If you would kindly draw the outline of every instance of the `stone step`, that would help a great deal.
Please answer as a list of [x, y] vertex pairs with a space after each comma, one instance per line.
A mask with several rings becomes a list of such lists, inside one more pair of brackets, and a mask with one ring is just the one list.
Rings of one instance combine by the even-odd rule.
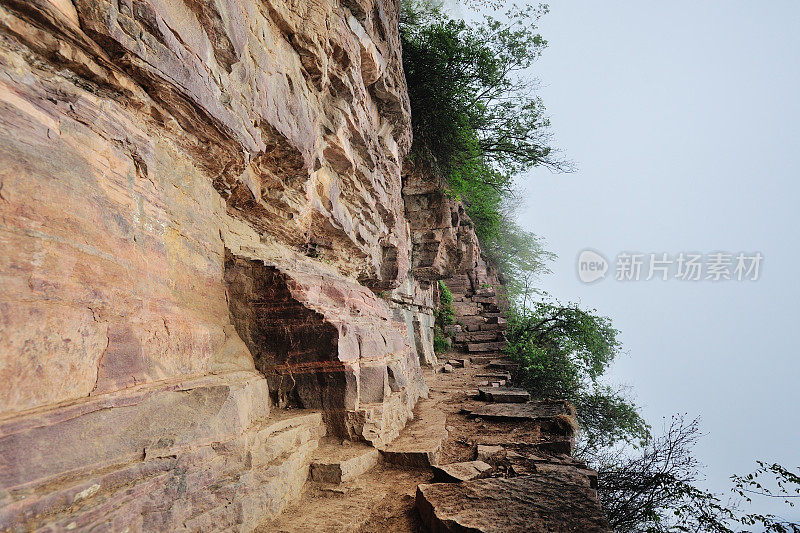
[[351, 480], [365, 473], [378, 463], [381, 453], [375, 448], [364, 443], [324, 439], [313, 455], [310, 468], [311, 474], [311, 479], [317, 482], [340, 484]]
[[494, 380], [498, 380], [503, 379], [508, 380], [512, 379], [510, 373], [506, 372], [499, 371], [495, 372], [487, 371], [489, 372], [482, 372], [475, 375], [475, 377], [479, 379]]
[[465, 302], [454, 302], [453, 306], [457, 316], [476, 316], [480, 314], [480, 310], [477, 304], [467, 301]]
[[488, 368], [498, 369], [505, 370], [511, 372], [516, 371], [518, 367], [518, 363], [505, 359], [496, 359], [488, 362]]
[[[468, 331], [480, 331], [482, 327], [488, 325], [487, 320], [480, 316], [456, 316], [455, 319], [456, 323], [460, 324]], [[496, 324], [493, 326], [497, 327], [500, 326]]]
[[464, 332], [455, 333], [454, 340], [457, 343], [486, 342], [500, 340], [504, 340], [503, 332], [497, 330], [492, 331]]
[[433, 481], [443, 483], [460, 482], [487, 477], [492, 470], [492, 466], [483, 461], [477, 460], [473, 461], [454, 463], [434, 467], [434, 476]]
[[[412, 511], [417, 486], [431, 479], [430, 471], [403, 468], [384, 463], [378, 465], [363, 475], [349, 482], [339, 485], [309, 483], [300, 498], [291, 503], [279, 516], [262, 522], [253, 533], [290, 533], [303, 532], [326, 533], [350, 533], [408, 531], [417, 531], [408, 527], [403, 527], [396, 524], [399, 517]], [[198, 531], [217, 531], [216, 527], [209, 527]]]
[[408, 423], [397, 438], [390, 443], [379, 448], [384, 459], [390, 463], [411, 467], [430, 467], [438, 464], [442, 445], [448, 434], [446, 427], [446, 413], [434, 400], [420, 400], [414, 411], [414, 419]]
[[487, 387], [479, 388], [479, 396], [484, 400], [496, 403], [527, 403], [530, 399], [530, 394], [522, 388], [505, 387], [501, 386], [499, 387]]
[[467, 351], [471, 353], [480, 352], [485, 352], [498, 351], [503, 349], [506, 345], [506, 341], [498, 341], [496, 342], [472, 343], [467, 344]]
[[[476, 385], [480, 388], [485, 387], [504, 387], [508, 382], [504, 379], [500, 379], [498, 380], [490, 380], [492, 381], [486, 380], [478, 381]], [[481, 398], [479, 389], [473, 396]]]
[[443, 532], [469, 531], [475, 533], [509, 531], [577, 531], [591, 533], [610, 533], [611, 529], [602, 511], [594, 490], [569, 476], [548, 473], [510, 478], [480, 479], [458, 483], [421, 484], [417, 490], [416, 505], [423, 523], [430, 531]]
[[478, 461], [482, 461], [487, 462], [499, 457], [504, 456], [505, 451], [503, 447], [498, 445], [482, 445], [477, 445], [476, 456]]
[[474, 355], [470, 356], [471, 362], [476, 365], [486, 365], [492, 361], [496, 359], [498, 354], [492, 354], [490, 355]]
[[574, 410], [566, 401], [544, 401], [531, 403], [514, 404], [502, 403], [484, 405], [471, 411], [469, 416], [490, 419], [513, 421], [526, 420], [549, 420], [560, 418], [568, 424], [574, 424]]
[[596, 471], [590, 468], [583, 462], [566, 455], [558, 454], [554, 455], [539, 453], [535, 446], [516, 446], [515, 449], [504, 450], [504, 456], [505, 462], [517, 476], [539, 473], [545, 474], [552, 473], [561, 476], [567, 476], [584, 485], [596, 490], [598, 482], [598, 475]]

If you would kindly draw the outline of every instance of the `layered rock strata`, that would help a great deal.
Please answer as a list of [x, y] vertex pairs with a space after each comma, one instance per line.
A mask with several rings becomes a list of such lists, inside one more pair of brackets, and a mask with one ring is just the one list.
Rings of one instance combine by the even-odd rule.
[[[435, 403], [417, 402], [429, 393], [421, 368], [438, 364], [432, 349], [433, 316], [440, 279], [448, 278], [464, 326], [456, 339], [467, 351], [489, 354], [503, 342], [502, 302], [497, 297], [498, 277], [485, 260], [464, 206], [446, 196], [443, 185], [418, 169], [402, 166], [412, 138], [398, 32], [399, 3], [393, 0], [254, 0], [0, 0], [0, 311], [0, 530], [104, 531], [217, 530], [248, 531], [275, 518], [302, 491], [314, 464], [319, 478], [344, 483], [368, 471], [377, 460], [376, 447], [388, 463], [430, 467], [446, 452], [446, 416]], [[358, 440], [357, 455], [329, 451]]]
[[[399, 56], [398, 4], [388, 1], [313, 2], [196, 0], [2, 0], [0, 6], [0, 238], [5, 253], [0, 257], [0, 472], [0, 529], [28, 529], [49, 525], [57, 529], [251, 529], [259, 518], [277, 513], [305, 480], [311, 453], [322, 433], [381, 444], [398, 435], [425, 389], [413, 336], [378, 293], [404, 284], [411, 265], [410, 238], [401, 189], [401, 163], [410, 143], [409, 108]], [[275, 428], [285, 405], [304, 408], [285, 429]]]

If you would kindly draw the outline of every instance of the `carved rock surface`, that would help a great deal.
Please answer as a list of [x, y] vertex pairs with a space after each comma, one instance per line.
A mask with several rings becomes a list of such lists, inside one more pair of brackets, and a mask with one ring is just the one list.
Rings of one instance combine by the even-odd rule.
[[238, 372], [107, 394], [87, 402], [41, 412], [36, 415], [0, 423], [0, 455], [4, 463], [0, 475], [0, 529], [32, 530], [46, 525], [55, 530], [171, 530], [183, 522], [190, 531], [228, 528], [252, 529], [264, 515], [277, 514], [301, 489], [307, 476], [312, 453], [325, 433], [321, 413], [300, 413], [295, 416], [277, 413], [270, 417], [264, 379], [252, 372]]
[[[435, 288], [429, 281], [417, 279], [414, 272], [410, 272], [405, 281], [397, 288], [391, 291], [389, 295], [389, 304], [393, 308], [395, 318], [406, 323], [410, 345], [422, 365], [433, 366], [438, 362], [437, 357], [433, 350], [433, 334], [435, 319], [434, 315], [435, 305], [434, 297], [436, 293]], [[412, 252], [412, 257], [416, 256]]]
[[254, 358], [256, 368], [268, 377], [275, 402], [279, 405], [296, 401], [299, 407], [323, 410], [330, 429], [339, 436], [367, 440], [376, 444], [384, 444], [395, 438], [411, 416], [418, 398], [427, 394], [419, 363], [410, 347], [404, 323], [393, 320], [390, 308], [368, 288], [300, 257], [291, 262], [270, 256], [268, 250], [234, 248], [236, 253], [227, 253], [225, 277], [228, 289], [232, 321]]

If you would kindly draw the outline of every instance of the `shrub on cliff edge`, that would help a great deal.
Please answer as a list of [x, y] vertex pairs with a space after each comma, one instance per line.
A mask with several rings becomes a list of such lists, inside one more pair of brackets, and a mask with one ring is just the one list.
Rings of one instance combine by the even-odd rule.
[[443, 353], [449, 350], [452, 345], [450, 337], [447, 331], [447, 326], [455, 324], [455, 310], [453, 306], [453, 295], [449, 289], [443, 281], [439, 281], [438, 285], [439, 289], [439, 301], [437, 309], [434, 312], [435, 321], [434, 330], [434, 351], [437, 353]]
[[518, 308], [509, 316], [508, 345], [506, 349], [510, 356], [519, 363], [518, 381], [536, 398], [567, 399], [576, 406], [581, 430], [580, 451], [593, 451], [623, 442], [639, 445], [649, 438], [649, 428], [640, 415], [636, 406], [618, 390], [603, 384], [601, 378], [620, 351], [621, 345], [617, 338], [619, 332], [613, 326], [609, 318], [600, 315], [594, 310], [586, 310], [573, 303], [544, 302], [535, 302], [529, 307]]

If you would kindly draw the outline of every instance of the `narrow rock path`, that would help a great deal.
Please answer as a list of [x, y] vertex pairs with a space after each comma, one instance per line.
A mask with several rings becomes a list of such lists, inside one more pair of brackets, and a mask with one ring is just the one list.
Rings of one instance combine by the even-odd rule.
[[[480, 396], [477, 384], [484, 383], [489, 369], [466, 358], [463, 366], [450, 372], [426, 373], [431, 395], [415, 409], [415, 418], [392, 444], [381, 451], [380, 463], [375, 466], [353, 457], [375, 457], [365, 453], [363, 445], [344, 445], [328, 441], [316, 452], [311, 477], [300, 496], [278, 518], [262, 524], [258, 532], [335, 531], [415, 532], [420, 531], [608, 531], [595, 492], [596, 474], [569, 456], [575, 429], [572, 407], [564, 402], [505, 402], [501, 396], [490, 402], [486, 394]], [[334, 472], [333, 477], [312, 476], [315, 471], [323, 472], [315, 463], [325, 463], [325, 472]], [[336, 472], [346, 472], [344, 483], [336, 483]], [[506, 361], [496, 352], [492, 360]], [[507, 387], [487, 385], [500, 391]], [[448, 354], [454, 360], [460, 356]]]

